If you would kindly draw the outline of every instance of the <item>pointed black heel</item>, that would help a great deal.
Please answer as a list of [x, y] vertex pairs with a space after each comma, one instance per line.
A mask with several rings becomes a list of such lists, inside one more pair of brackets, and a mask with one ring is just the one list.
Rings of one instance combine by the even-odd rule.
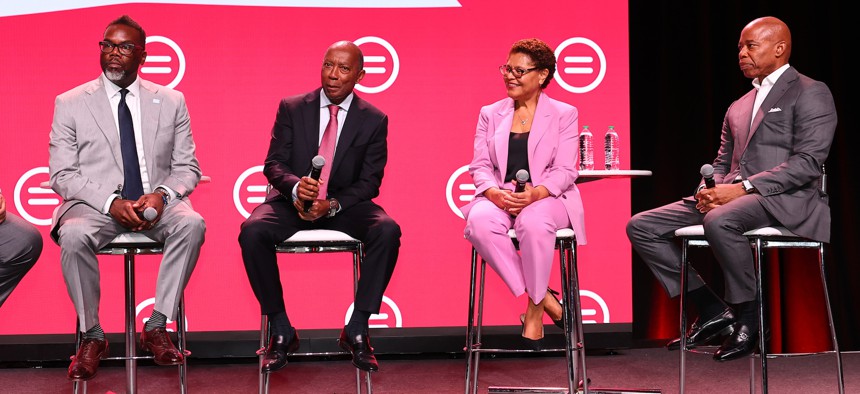
[[563, 316], [564, 316], [563, 309], [564, 307], [561, 302], [558, 298], [559, 292], [556, 291], [550, 288], [547, 288], [547, 292], [551, 294], [555, 300], [562, 309], [562, 317], [557, 320], [556, 319], [552, 319], [552, 315], [550, 317], [555, 325], [560, 328], [564, 329], [564, 325]]

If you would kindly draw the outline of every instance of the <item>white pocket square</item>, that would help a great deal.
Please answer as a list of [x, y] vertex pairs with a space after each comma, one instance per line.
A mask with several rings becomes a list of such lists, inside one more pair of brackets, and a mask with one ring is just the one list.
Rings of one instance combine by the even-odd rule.
[[781, 112], [782, 111], [781, 108], [777, 107], [773, 107], [775, 108], [771, 108], [768, 112], [769, 113], [777, 112]]

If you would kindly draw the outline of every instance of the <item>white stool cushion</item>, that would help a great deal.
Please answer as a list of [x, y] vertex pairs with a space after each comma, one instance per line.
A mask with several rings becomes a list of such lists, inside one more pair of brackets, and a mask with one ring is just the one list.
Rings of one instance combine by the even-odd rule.
[[[556, 231], [556, 238], [564, 238], [573, 237], [575, 234], [573, 229], [571, 228], [563, 228], [565, 229], [560, 229]], [[516, 239], [517, 237], [514, 229], [513, 228], [508, 231], [509, 238]]]
[[296, 233], [292, 236], [284, 241], [285, 243], [294, 242], [321, 242], [344, 241], [359, 241], [342, 232], [333, 230], [319, 229], [315, 229], [313, 230], [303, 230]]
[[[776, 226], [774, 227], [765, 227], [748, 231], [743, 234], [746, 236], [774, 236], [795, 237], [799, 237], [785, 228], [780, 226]], [[693, 226], [689, 226], [678, 229], [674, 233], [676, 237], [704, 236], [703, 225], [695, 225]]]

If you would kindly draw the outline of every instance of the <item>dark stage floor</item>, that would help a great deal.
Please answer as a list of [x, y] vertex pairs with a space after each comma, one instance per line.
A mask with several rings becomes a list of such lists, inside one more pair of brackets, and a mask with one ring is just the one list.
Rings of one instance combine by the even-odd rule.
[[[593, 388], [656, 389], [663, 393], [679, 392], [678, 371], [678, 353], [659, 348], [637, 348], [617, 351], [613, 354], [602, 352], [589, 353], [587, 357], [588, 374]], [[389, 355], [380, 357], [380, 372], [373, 374], [373, 392], [378, 393], [460, 393], [464, 391], [465, 360], [462, 355], [433, 354], [429, 355]], [[284, 370], [273, 374], [270, 393], [355, 393], [355, 372], [347, 358], [338, 357], [328, 359], [295, 357]], [[566, 363], [562, 353], [548, 355], [513, 357], [507, 355], [482, 358], [478, 392], [487, 393], [490, 386], [564, 386]], [[812, 356], [769, 359], [770, 393], [836, 393], [835, 357], [832, 353]], [[213, 359], [191, 359], [188, 370], [188, 393], [257, 393], [256, 358]], [[689, 354], [687, 365], [687, 393], [749, 393], [749, 363], [747, 359], [723, 363], [715, 362], [706, 354]], [[0, 393], [8, 394], [31, 393], [70, 393], [73, 386], [66, 379], [67, 362], [53, 362], [39, 366], [8, 363], [0, 366]], [[176, 367], [157, 367], [148, 360], [139, 362], [138, 393], [179, 393]], [[101, 367], [99, 373], [89, 384], [88, 393], [126, 393], [124, 363], [111, 360]], [[846, 393], [860, 392], [860, 352], [843, 353]]]

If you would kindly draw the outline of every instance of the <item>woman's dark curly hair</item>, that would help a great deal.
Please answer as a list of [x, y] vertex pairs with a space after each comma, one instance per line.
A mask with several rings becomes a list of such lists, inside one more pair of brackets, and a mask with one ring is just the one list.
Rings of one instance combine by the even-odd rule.
[[546, 69], [550, 72], [548, 77], [541, 86], [541, 88], [547, 88], [552, 79], [556, 69], [556, 58], [552, 49], [542, 40], [534, 38], [524, 39], [515, 42], [512, 46], [509, 55], [516, 53], [520, 53], [529, 56], [534, 63], [537, 69]]

